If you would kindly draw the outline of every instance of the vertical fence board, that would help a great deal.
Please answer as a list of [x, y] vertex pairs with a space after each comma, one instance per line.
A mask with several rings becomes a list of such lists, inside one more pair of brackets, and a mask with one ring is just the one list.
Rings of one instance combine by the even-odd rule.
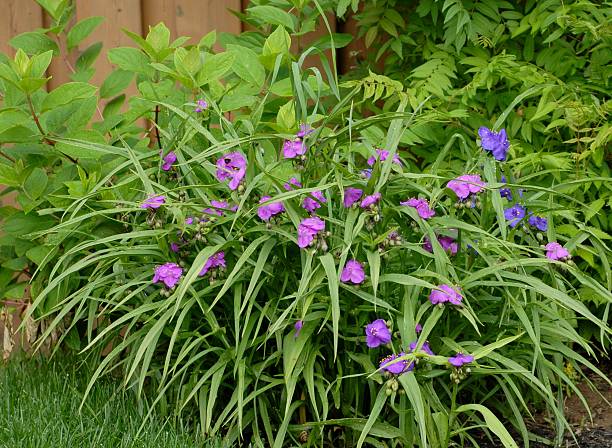
[[[71, 75], [73, 72], [77, 57], [77, 53], [73, 51], [67, 55], [66, 38], [65, 32], [62, 35], [58, 37], [57, 42], [61, 53], [60, 57], [53, 58], [48, 70], [48, 74], [51, 78], [48, 83], [47, 89], [51, 90], [67, 82], [71, 81]], [[44, 13], [43, 21], [45, 28], [51, 27], [53, 22], [52, 18], [46, 13]], [[76, 21], [73, 19], [72, 24]]]
[[32, 0], [2, 0], [2, 13], [0, 16], [0, 51], [8, 54], [13, 55], [15, 51], [9, 44], [9, 40], [16, 35], [21, 33], [43, 27], [42, 10], [37, 3]]
[[113, 69], [106, 55], [109, 49], [122, 46], [136, 46], [121, 30], [124, 28], [137, 34], [142, 34], [141, 4], [139, 0], [106, 0], [100, 1], [76, 0], [76, 15], [77, 21], [93, 16], [101, 16], [105, 18], [104, 22], [80, 45], [79, 50], [83, 50], [93, 43], [100, 41], [104, 44], [101, 54], [95, 64], [96, 73], [90, 82], [99, 86]]
[[180, 36], [187, 36], [193, 38], [188, 42], [195, 45], [201, 37], [213, 30], [237, 34], [241, 31], [241, 25], [239, 19], [230, 13], [229, 9], [240, 10], [240, 0], [143, 0], [143, 28], [144, 32], [151, 26], [163, 21], [171, 31], [173, 38]]
[[177, 28], [177, 32], [181, 35], [185, 35], [190, 36], [198, 40], [213, 29], [218, 32], [224, 32], [236, 34], [241, 33], [241, 25], [240, 20], [229, 11], [230, 9], [240, 11], [241, 7], [241, 0], [176, 0], [177, 10], [176, 20]]
[[142, 0], [142, 27], [143, 35], [148, 34], [148, 27], [156, 25], [157, 23], [162, 22], [168, 27], [171, 33], [171, 39], [175, 39], [178, 35], [176, 19], [178, 8], [177, 10], [176, 0]]

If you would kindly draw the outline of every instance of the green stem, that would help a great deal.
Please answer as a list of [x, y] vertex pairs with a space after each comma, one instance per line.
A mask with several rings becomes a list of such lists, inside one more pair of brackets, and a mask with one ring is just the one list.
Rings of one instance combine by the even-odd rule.
[[[55, 146], [55, 142], [47, 138], [46, 134], [42, 127], [38, 117], [35, 111], [30, 95], [26, 93], [26, 98], [29, 108], [32, 117], [38, 129], [42, 136], [43, 142], [51, 146]], [[74, 158], [69, 155], [64, 153], [60, 151], [60, 153], [69, 159], [73, 163], [78, 165], [78, 161]]]
[[46, 134], [42, 127], [38, 117], [34, 109], [30, 94], [26, 94], [26, 98], [29, 108], [30, 112], [37, 127], [42, 136], [45, 143], [53, 145], [53, 144], [54, 143], [47, 139]]
[[451, 404], [448, 421], [448, 425], [445, 437], [445, 442], [442, 446], [449, 446], [450, 434], [452, 425], [454, 422], [455, 417], [456, 399], [458, 387], [457, 383], [453, 382], [453, 386]]

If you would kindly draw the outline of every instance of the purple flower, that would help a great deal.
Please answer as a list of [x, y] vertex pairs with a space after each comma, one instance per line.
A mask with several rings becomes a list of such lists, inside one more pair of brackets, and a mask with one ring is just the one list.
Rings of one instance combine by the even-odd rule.
[[295, 323], [294, 328], [295, 329], [294, 338], [300, 337], [299, 336], [299, 335], [303, 326], [303, 321], [301, 320], [299, 320]]
[[321, 207], [321, 205], [311, 197], [306, 197], [303, 201], [302, 206], [304, 209], [311, 213], [315, 211], [317, 209]]
[[217, 160], [216, 165], [217, 166], [216, 175], [217, 179], [222, 182], [230, 178], [229, 187], [232, 190], [236, 190], [246, 173], [247, 161], [241, 153], [237, 152], [232, 152], [227, 154], [226, 154], [221, 158]]
[[288, 191], [289, 191], [293, 188], [291, 187], [294, 186], [298, 188], [302, 188], [302, 185], [297, 178], [293, 177], [291, 178], [290, 178], [288, 182], [283, 185], [284, 189]]
[[[500, 195], [502, 198], [506, 198], [508, 201], [512, 201], [513, 197], [513, 196], [512, 192], [510, 188], [504, 187], [506, 188], [500, 188]], [[519, 188], [518, 193], [521, 198], [523, 197], [523, 190]], [[502, 175], [501, 178], [501, 182], [506, 182], [506, 177]]]
[[486, 184], [482, 181], [480, 175], [472, 175], [467, 174], [459, 176], [455, 179], [448, 182], [447, 187], [453, 191], [454, 191], [458, 198], [462, 200], [467, 199], [470, 195], [479, 193], [483, 188]]
[[372, 174], [372, 169], [365, 169], [361, 171], [362, 178], [363, 177], [367, 179], [370, 179]]
[[197, 105], [195, 109], [195, 112], [199, 113], [202, 112], [208, 108], [208, 102], [203, 99], [198, 99], [196, 102]]
[[[380, 162], [384, 162], [389, 156], [389, 151], [381, 149], [375, 149], [376, 155], [373, 155], [368, 158], [367, 163], [369, 166], [373, 166], [379, 158]], [[393, 159], [393, 163], [397, 164], [401, 166], [402, 164], [400, 159], [398, 155], [394, 153]]]
[[[392, 364], [393, 361], [401, 357], [406, 356], [406, 352], [401, 352], [397, 355], [391, 355], [385, 358], [380, 363], [378, 367], [390, 373], [398, 375], [410, 371], [414, 370], [415, 362], [406, 360], [399, 361]], [[431, 356], [435, 356], [428, 343], [425, 341], [419, 351], [427, 354]], [[413, 353], [417, 344], [416, 340], [409, 345], [409, 353]]]
[[[257, 213], [260, 219], [264, 221], [269, 221], [271, 217], [277, 214], [281, 213], [285, 210], [283, 205], [280, 201], [278, 202], [274, 202], [259, 206]], [[270, 200], [272, 198], [269, 196], [264, 196], [260, 199], [259, 203], [263, 203]]]
[[193, 224], [194, 220], [194, 218], [192, 217], [187, 217], [185, 220], [185, 225], [189, 225]]
[[305, 154], [307, 150], [306, 144], [300, 139], [293, 140], [286, 140], [283, 145], [283, 156], [287, 159], [291, 159]]
[[528, 221], [529, 225], [536, 228], [538, 230], [543, 232], [547, 231], [547, 229], [548, 223], [546, 218], [534, 215], [530, 213]]
[[[443, 249], [443, 250], [447, 252], [451, 255], [455, 255], [458, 251], [458, 245], [452, 237], [446, 236], [437, 236], [438, 241]], [[423, 244], [423, 249], [429, 252], [433, 253], [433, 248], [430, 240], [426, 237]]]
[[211, 269], [217, 267], [221, 267], [225, 268], [226, 264], [223, 251], [220, 251], [212, 256], [208, 258], [208, 259], [199, 274], [199, 276], [203, 276]]
[[162, 169], [165, 171], [169, 171], [172, 167], [172, 165], [176, 162], [177, 158], [176, 154], [172, 151], [171, 151], [164, 157], [163, 158], [163, 162]]
[[363, 266], [359, 261], [352, 259], [347, 262], [341, 274], [340, 279], [342, 282], [346, 283], [361, 284], [365, 280], [365, 276]]
[[344, 199], [343, 203], [344, 207], [349, 208], [359, 200], [363, 194], [363, 190], [356, 188], [349, 187], [344, 190]]
[[173, 288], [179, 281], [182, 275], [182, 268], [175, 263], [166, 263], [156, 267], [154, 272], [153, 283], [163, 282], [167, 288]]
[[563, 247], [563, 246], [556, 242], [550, 242], [545, 246], [546, 252], [546, 257], [551, 260], [559, 260], [564, 261], [570, 257], [569, 251]]
[[326, 203], [327, 201], [326, 199], [320, 191], [313, 191], [311, 194], [312, 197], [306, 197], [302, 203], [302, 207], [306, 210], [311, 213], [317, 209], [321, 207], [321, 203]]
[[478, 133], [481, 139], [480, 145], [485, 151], [490, 151], [495, 159], [499, 161], [505, 161], [510, 144], [507, 138], [505, 129], [502, 129], [498, 134], [485, 127], [479, 127]]
[[513, 197], [512, 193], [510, 188], [501, 188], [500, 191], [500, 195], [502, 198], [506, 198], [508, 201], [512, 201]]
[[416, 209], [418, 213], [421, 218], [426, 220], [434, 216], [436, 212], [431, 209], [427, 200], [425, 199], [410, 198], [408, 201], [400, 202], [400, 205], [412, 207]]
[[[426, 340], [421, 347], [420, 351], [425, 353], [431, 356], [435, 356], [434, 352], [431, 349], [428, 342]], [[410, 353], [414, 352], [415, 349], [417, 344], [417, 341], [416, 341], [409, 343], [409, 347]]]
[[211, 215], [224, 216], [223, 211], [231, 211], [235, 212], [239, 207], [236, 205], [230, 207], [228, 202], [224, 201], [210, 200], [212, 208], [206, 208], [202, 210], [203, 213]]
[[422, 330], [422, 325], [418, 323], [417, 323], [415, 327], [415, 331], [417, 334], [421, 332]]
[[173, 241], [170, 245], [170, 248], [172, 252], [177, 253], [179, 252], [180, 248], [178, 244], [174, 242]]
[[381, 345], [386, 344], [390, 342], [392, 337], [389, 329], [386, 323], [383, 319], [378, 319], [367, 325], [365, 330], [366, 338], [366, 343], [369, 348], [375, 348]]
[[303, 123], [300, 126], [299, 130], [296, 134], [296, 137], [301, 138], [303, 138], [308, 135], [315, 131], [314, 130], [309, 124]]
[[165, 196], [161, 195], [156, 195], [158, 196], [150, 196], [141, 204], [141, 208], [146, 209], [157, 209], [162, 205], [165, 203]]
[[[512, 201], [513, 197], [511, 190], [512, 189], [505, 187], [507, 188], [500, 188], [500, 195], [502, 198], [506, 198], [508, 201]], [[506, 177], [502, 175], [501, 178], [501, 182], [507, 182]]]
[[439, 288], [431, 291], [429, 298], [430, 302], [434, 305], [442, 303], [449, 302], [455, 305], [460, 305], [463, 299], [462, 295], [456, 290], [447, 284], [443, 284], [437, 287]]
[[504, 216], [508, 221], [508, 225], [513, 228], [525, 217], [526, 213], [526, 209], [519, 204], [515, 204], [515, 205], [509, 208], [504, 210]]
[[404, 352], [400, 352], [398, 355], [393, 354], [388, 356], [381, 360], [379, 364], [379, 369], [381, 369], [392, 374], [399, 375], [409, 370], [412, 370], [408, 364], [407, 360], [394, 361], [406, 355]]
[[375, 204], [380, 200], [382, 196], [380, 192], [378, 192], [371, 195], [365, 197], [361, 202], [360, 207], [363, 208], [367, 208]]
[[311, 245], [312, 242], [317, 234], [325, 229], [325, 222], [318, 217], [314, 216], [316, 217], [306, 218], [300, 223], [298, 227], [298, 246], [301, 248], [305, 248]]
[[465, 364], [466, 364], [470, 363], [474, 361], [474, 356], [465, 354], [459, 352], [453, 357], [449, 357], [448, 360], [450, 364], [456, 367], [461, 367]]

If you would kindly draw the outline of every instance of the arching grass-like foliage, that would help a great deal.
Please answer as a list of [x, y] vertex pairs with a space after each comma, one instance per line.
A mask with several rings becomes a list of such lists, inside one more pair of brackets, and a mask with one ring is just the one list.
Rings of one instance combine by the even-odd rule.
[[[552, 182], [550, 176], [511, 156], [503, 129], [508, 112], [501, 114], [492, 128], [458, 132], [440, 146], [432, 164], [419, 170], [402, 136], [415, 125], [445, 120], [444, 114], [423, 108], [414, 93], [374, 75], [361, 83], [340, 83], [323, 58], [323, 72], [303, 66], [304, 58], [293, 60], [288, 52], [291, 39], [283, 24], [273, 28], [260, 49], [246, 36], [225, 43], [226, 51], [213, 53], [214, 35], [186, 48], [180, 40], [170, 44], [166, 28], [158, 24], [145, 39], [133, 36], [140, 49], [113, 48], [109, 58], [124, 71], [134, 71], [139, 91], [125, 114], [114, 108], [93, 128], [74, 133], [44, 133], [45, 141], [79, 177], [66, 180], [56, 174], [47, 192], [49, 205], [38, 212], [50, 220], [19, 235], [49, 249], [37, 257], [29, 313], [52, 320], [47, 331], [67, 321], [66, 343], [100, 357], [90, 387], [102, 376], [116, 371], [126, 386], [152, 397], [153, 405], [189, 420], [201, 434], [222, 438], [226, 446], [244, 445], [280, 447], [301, 442], [317, 446], [444, 446], [473, 444], [473, 432], [482, 428], [508, 448], [516, 446], [510, 428], [528, 445], [527, 420], [538, 406], [556, 421], [559, 437], [568, 426], [562, 411], [563, 390], [576, 390], [574, 378], [584, 369], [596, 370], [593, 347], [575, 329], [584, 320], [597, 327], [599, 339], [606, 346], [611, 332], [606, 320], [612, 298], [607, 235], [580, 222], [573, 213], [586, 205], [565, 191], [577, 180]], [[393, 111], [364, 118], [354, 112], [373, 92], [377, 100], [395, 103]], [[603, 283], [578, 267], [571, 257], [586, 252], [602, 267]], [[605, 304], [604, 316], [594, 315], [581, 300], [587, 293]], [[19, 87], [19, 67], [32, 61], [22, 52], [10, 67]], [[142, 117], [152, 121], [147, 139], [134, 128]], [[38, 105], [60, 100], [57, 94], [38, 91]], [[17, 212], [10, 222], [14, 228], [32, 216]], [[558, 228], [574, 228], [571, 239]], [[605, 177], [582, 181], [609, 183]]]

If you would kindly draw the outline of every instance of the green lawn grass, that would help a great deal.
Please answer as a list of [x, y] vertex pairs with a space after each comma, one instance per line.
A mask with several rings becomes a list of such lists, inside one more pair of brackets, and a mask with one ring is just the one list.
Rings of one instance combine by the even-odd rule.
[[107, 447], [112, 448], [137, 447], [150, 448], [209, 447], [206, 443], [199, 441], [188, 431], [171, 424], [157, 416], [152, 419], [138, 435], [138, 430], [147, 411], [145, 406], [137, 401], [135, 396], [117, 391], [116, 385], [110, 380], [96, 382], [80, 414], [79, 408], [89, 377], [89, 370], [84, 367], [76, 367], [75, 362], [58, 359], [53, 361], [32, 360], [11, 362], [4, 366], [0, 364], [0, 448], [70, 448]]

